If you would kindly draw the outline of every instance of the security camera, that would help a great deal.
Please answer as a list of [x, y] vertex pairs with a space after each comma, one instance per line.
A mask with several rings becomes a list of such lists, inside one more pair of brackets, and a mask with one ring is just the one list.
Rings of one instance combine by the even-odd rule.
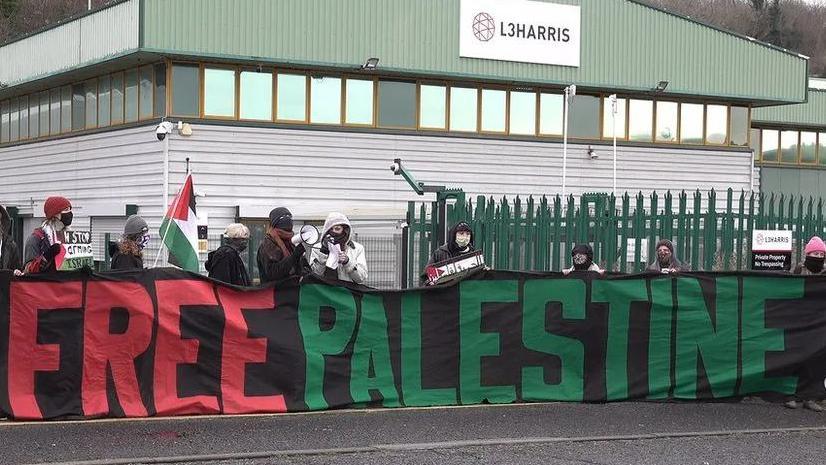
[[395, 159], [393, 164], [389, 167], [393, 173], [393, 174], [398, 175], [401, 173], [401, 160], [399, 159]]
[[587, 151], [588, 155], [590, 159], [594, 160], [599, 158], [599, 155], [595, 152], [593, 148], [589, 147]]
[[175, 126], [171, 122], [163, 121], [157, 126], [156, 131], [156, 136], [159, 141], [163, 141], [166, 138], [167, 134], [171, 134]]

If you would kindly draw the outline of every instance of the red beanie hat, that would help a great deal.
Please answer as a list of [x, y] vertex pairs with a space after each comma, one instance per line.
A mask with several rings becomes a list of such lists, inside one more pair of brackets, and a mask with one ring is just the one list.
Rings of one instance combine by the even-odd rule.
[[44, 212], [47, 219], [57, 216], [64, 210], [68, 208], [71, 208], [71, 204], [69, 200], [63, 197], [59, 196], [53, 196], [47, 198], [44, 205]]

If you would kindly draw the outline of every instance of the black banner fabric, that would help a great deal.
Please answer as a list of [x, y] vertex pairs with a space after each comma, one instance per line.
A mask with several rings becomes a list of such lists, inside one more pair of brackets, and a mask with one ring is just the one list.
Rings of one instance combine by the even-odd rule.
[[21, 419], [305, 411], [360, 405], [395, 407], [546, 401], [604, 402], [631, 399], [719, 399], [755, 395], [782, 400], [788, 396], [819, 400], [826, 392], [826, 278], [815, 276], [805, 277], [771, 273], [689, 273], [677, 276], [653, 275], [539, 274], [485, 271], [451, 285], [401, 291], [379, 291], [306, 277], [305, 282], [246, 289], [228, 287], [195, 274], [169, 269], [90, 274], [73, 272], [17, 278], [0, 272], [0, 415]]

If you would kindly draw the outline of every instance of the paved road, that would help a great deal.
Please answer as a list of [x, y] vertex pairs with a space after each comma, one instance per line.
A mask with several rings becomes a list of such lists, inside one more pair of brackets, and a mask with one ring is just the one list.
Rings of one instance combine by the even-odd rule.
[[0, 440], [3, 464], [89, 463], [192, 463], [213, 465], [434, 463], [443, 464], [660, 464], [826, 464], [826, 415], [764, 403], [623, 403], [609, 404], [544, 404], [426, 409], [349, 410], [306, 414], [74, 422], [30, 423], [0, 422]]

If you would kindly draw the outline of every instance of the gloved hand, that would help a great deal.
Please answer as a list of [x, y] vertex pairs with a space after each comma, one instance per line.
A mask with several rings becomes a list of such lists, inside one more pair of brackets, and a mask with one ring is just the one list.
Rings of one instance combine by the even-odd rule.
[[305, 253], [305, 245], [302, 243], [298, 243], [300, 244], [296, 244], [294, 249], [291, 254], [293, 256], [297, 256], [301, 255]]
[[60, 253], [62, 246], [58, 243], [53, 244], [46, 249], [43, 254], [44, 257], [47, 261], [51, 261]]
[[321, 243], [320, 253], [327, 255], [329, 254], [329, 248], [333, 241], [332, 237], [330, 235], [326, 235], [322, 238]]

